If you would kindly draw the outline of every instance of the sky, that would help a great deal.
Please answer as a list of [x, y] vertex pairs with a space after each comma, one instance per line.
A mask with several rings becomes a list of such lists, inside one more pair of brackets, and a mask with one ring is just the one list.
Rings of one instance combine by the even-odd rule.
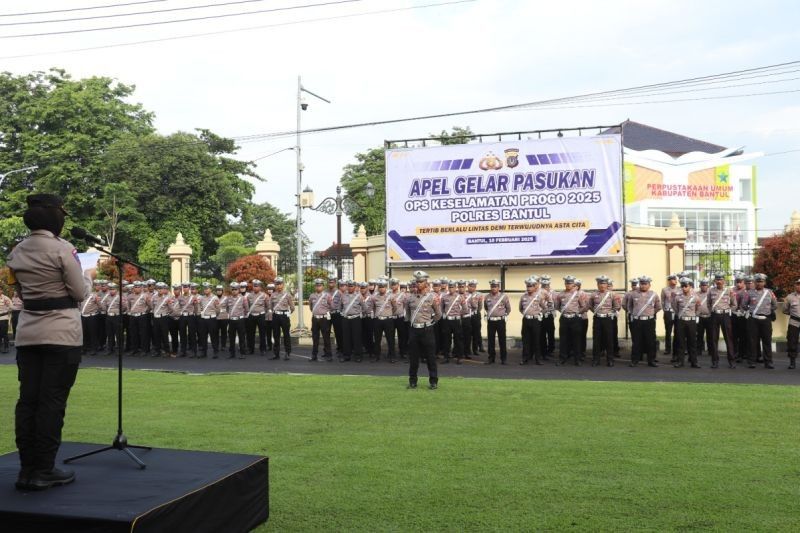
[[[2, 16], [15, 13], [127, 3], [138, 0], [32, 0], [0, 4], [0, 69], [19, 74], [56, 67], [65, 69], [75, 77], [108, 76], [137, 87], [132, 99], [155, 113], [155, 126], [162, 134], [205, 128], [230, 138], [295, 130], [297, 78], [301, 75], [304, 87], [332, 101], [328, 104], [308, 97], [309, 109], [302, 113], [302, 129], [500, 106], [670, 81], [800, 60], [800, 6], [796, 2], [666, 1], [633, 2], [485, 0], [427, 7], [448, 0], [369, 0], [303, 7], [326, 0], [264, 0], [200, 9], [78, 21], [64, 19], [225, 3], [232, 0], [167, 0], [103, 9], [22, 16]], [[617, 124], [628, 119], [718, 144], [767, 154], [754, 162], [758, 166], [759, 226], [767, 233], [783, 228], [798, 205], [797, 167], [800, 163], [800, 92], [685, 102], [651, 103], [647, 101], [800, 90], [800, 74], [788, 73], [782, 77], [747, 80], [755, 85], [701, 92], [554, 109], [522, 109], [303, 135], [303, 185], [314, 189], [317, 202], [334, 193], [344, 166], [355, 161], [354, 154], [382, 145], [384, 140], [421, 137], [460, 125], [481, 133]], [[257, 171], [265, 181], [256, 183], [255, 201], [269, 201], [283, 211], [295, 213], [295, 152], [286, 150], [258, 161]], [[317, 250], [335, 241], [334, 218], [306, 210], [304, 230]], [[237, 157], [248, 161], [296, 145], [294, 137], [242, 142]], [[109, 30], [9, 38], [13, 35], [78, 30], [243, 12], [249, 15]], [[108, 45], [158, 39], [171, 39], [117, 48]], [[258, 13], [251, 12], [293, 6], [297, 9]], [[173, 37], [203, 33], [217, 33], [180, 40]], [[9, 24], [41, 20], [59, 21], [42, 24]], [[70, 52], [65, 51], [103, 46], [107, 48]]]

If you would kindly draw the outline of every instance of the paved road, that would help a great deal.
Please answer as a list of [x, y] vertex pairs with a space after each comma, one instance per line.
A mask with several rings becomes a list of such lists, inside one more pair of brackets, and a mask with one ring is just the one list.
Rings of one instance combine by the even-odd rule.
[[[661, 355], [662, 366], [650, 369], [645, 363], [630, 369], [626, 355], [619, 359], [614, 368], [569, 365], [556, 367], [550, 360], [543, 366], [519, 366], [520, 354], [519, 350], [509, 350], [509, 365], [484, 365], [485, 353], [476, 361], [465, 361], [463, 365], [439, 364], [440, 379], [445, 380], [449, 377], [482, 377], [512, 379], [549, 379], [613, 381], [728, 383], [800, 385], [800, 370], [787, 371], [788, 359], [784, 353], [775, 356], [775, 370], [768, 370], [761, 366], [753, 370], [741, 365], [730, 370], [723, 358], [721, 369], [711, 369], [709, 359], [706, 355], [700, 359], [701, 369], [675, 369], [668, 362], [670, 357]], [[275, 361], [259, 355], [249, 356], [245, 359], [206, 359], [135, 357], [125, 356], [123, 360], [126, 368], [191, 373], [253, 372], [393, 376], [404, 379], [407, 375], [407, 363], [370, 362], [366, 359], [362, 362], [310, 362], [310, 347], [296, 347], [289, 361], [281, 360]], [[83, 368], [116, 368], [117, 357], [104, 356], [84, 356], [82, 363]], [[10, 353], [0, 355], [0, 364], [14, 364], [14, 348]], [[424, 363], [420, 369], [421, 382], [428, 375]]]

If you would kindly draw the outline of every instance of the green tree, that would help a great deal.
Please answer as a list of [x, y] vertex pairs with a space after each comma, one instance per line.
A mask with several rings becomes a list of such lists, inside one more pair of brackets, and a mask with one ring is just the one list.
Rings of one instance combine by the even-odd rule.
[[209, 259], [213, 266], [215, 272], [220, 273], [224, 271], [230, 263], [242, 256], [249, 255], [254, 253], [254, 248], [245, 245], [245, 240], [243, 234], [238, 231], [231, 231], [217, 238], [217, 249], [216, 253], [210, 256]]
[[[281, 246], [280, 255], [284, 257], [294, 257], [296, 253], [296, 222], [291, 214], [282, 212], [274, 206], [268, 203], [255, 204], [248, 203], [242, 207], [242, 214], [238, 221], [231, 225], [231, 229], [240, 232], [244, 237], [244, 245], [252, 247], [262, 240], [266, 229], [271, 229], [273, 239]], [[304, 249], [310, 242], [304, 238]]]
[[191, 246], [193, 259], [197, 262], [202, 261], [203, 253], [203, 245], [201, 232], [197, 225], [188, 218], [182, 216], [173, 218], [165, 222], [163, 226], [148, 235], [142, 242], [136, 255], [143, 267], [148, 270], [142, 274], [145, 278], [154, 278], [164, 280], [168, 279], [170, 271], [167, 249], [175, 240], [178, 233], [182, 234], [187, 244]]
[[[344, 167], [340, 183], [349, 198], [353, 200], [356, 205], [348, 211], [348, 217], [354, 223], [353, 232], [357, 231], [359, 225], [363, 224], [369, 235], [384, 233], [386, 214], [385, 210], [386, 190], [385, 167], [385, 148], [374, 148], [362, 153], [354, 154], [357, 162]], [[443, 145], [465, 144], [476, 137], [470, 128], [454, 127], [450, 133], [443, 130], [440, 134], [429, 134]], [[372, 183], [375, 193], [371, 199], [366, 192], [367, 183]]]

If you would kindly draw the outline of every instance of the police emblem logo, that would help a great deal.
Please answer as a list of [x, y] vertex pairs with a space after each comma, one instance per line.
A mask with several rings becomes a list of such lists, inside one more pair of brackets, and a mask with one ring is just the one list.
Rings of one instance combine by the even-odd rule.
[[485, 171], [490, 170], [498, 170], [502, 168], [503, 164], [502, 160], [495, 155], [490, 151], [485, 157], [480, 160], [479, 165], [480, 168]]
[[510, 148], [504, 150], [506, 157], [506, 166], [509, 168], [513, 168], [519, 165], [519, 148]]

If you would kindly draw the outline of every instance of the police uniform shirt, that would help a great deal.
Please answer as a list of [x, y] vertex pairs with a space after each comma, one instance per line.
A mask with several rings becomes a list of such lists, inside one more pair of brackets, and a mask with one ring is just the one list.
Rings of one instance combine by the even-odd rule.
[[384, 295], [377, 293], [370, 298], [370, 302], [368, 304], [371, 315], [376, 318], [386, 319], [395, 317], [397, 313], [396, 306], [397, 305], [396, 300], [391, 293], [387, 293]]
[[445, 318], [452, 317], [461, 317], [463, 313], [463, 307], [466, 307], [467, 305], [463, 296], [457, 292], [453, 294], [448, 293], [441, 296], [440, 298], [442, 314]]
[[708, 304], [709, 312], [721, 312], [734, 310], [737, 306], [735, 302], [736, 298], [733, 290], [728, 287], [723, 287], [723, 289], [719, 289], [715, 286], [708, 289]]
[[341, 304], [342, 302], [342, 293], [340, 289], [336, 288], [337, 289], [328, 290], [326, 294], [329, 294], [331, 298], [330, 305], [330, 312], [341, 312], [342, 308]]
[[741, 316], [747, 311], [746, 300], [748, 290], [745, 287], [740, 289], [734, 289], [735, 303], [734, 310], [738, 312], [736, 313]]
[[319, 293], [315, 292], [308, 296], [309, 307], [313, 316], [319, 316], [326, 315], [333, 310], [333, 296], [329, 293], [324, 291]]
[[705, 318], [710, 316], [711, 312], [709, 303], [710, 293], [708, 290], [704, 293], [701, 289], [700, 291], [695, 292], [696, 297], [699, 303], [698, 312], [698, 316]]
[[[114, 295], [109, 294], [105, 301], [100, 303], [104, 314], [111, 316], [119, 316], [120, 295], [118, 293]], [[122, 298], [123, 313], [127, 311], [126, 298]]]
[[219, 297], [219, 309], [217, 317], [218, 320], [228, 320], [229, 318], [227, 303], [228, 304], [229, 295], [224, 295], [221, 297]]
[[[82, 272], [75, 248], [68, 242], [55, 236], [48, 230], [33, 230], [29, 237], [22, 241], [9, 253], [7, 264], [11, 270], [17, 290], [23, 300], [40, 300], [56, 298], [70, 298], [76, 302], [84, 300], [91, 294], [92, 284], [89, 278]], [[25, 346], [47, 344], [67, 346], [82, 346], [83, 342], [80, 320], [80, 311], [77, 307], [44, 311], [22, 311], [19, 317], [15, 341], [15, 346]]]
[[363, 312], [363, 300], [360, 292], [357, 291], [352, 293], [342, 293], [342, 311], [343, 316], [347, 317], [362, 316]]
[[796, 291], [785, 297], [783, 305], [783, 313], [789, 315], [789, 325], [796, 327], [800, 327], [800, 294]]
[[469, 293], [468, 298], [469, 303], [472, 313], [479, 313], [482, 306], [483, 300], [484, 295], [476, 290], [475, 292]]
[[279, 313], [294, 312], [294, 302], [292, 296], [285, 291], [275, 291], [271, 296], [269, 305], [273, 312], [274, 313]]
[[239, 319], [245, 317], [248, 311], [248, 303], [247, 299], [244, 295], [237, 293], [228, 297], [227, 304], [227, 311], [230, 319]]
[[100, 307], [100, 302], [98, 294], [93, 292], [83, 301], [79, 304], [81, 311], [81, 315], [85, 317], [93, 316], [99, 313]]
[[98, 305], [99, 307], [99, 311], [102, 315], [106, 313], [107, 305], [107, 301], [110, 297], [110, 291], [106, 290], [101, 292], [97, 295], [100, 297]]
[[629, 299], [629, 311], [633, 317], [653, 317], [658, 312], [662, 310], [661, 302], [659, 297], [654, 291], [650, 290], [643, 292], [640, 290], [632, 293]]
[[144, 291], [138, 294], [132, 293], [128, 295], [128, 303], [127, 307], [129, 315], [136, 316], [147, 313], [151, 309], [149, 303], [149, 294]]
[[438, 295], [432, 291], [428, 291], [423, 294], [416, 293], [409, 296], [405, 302], [405, 306], [406, 316], [411, 325], [428, 325], [441, 318], [441, 306], [438, 301]]
[[11, 310], [14, 311], [22, 311], [23, 307], [23, 303], [16, 292], [15, 293], [11, 299], [12, 303]]
[[678, 287], [667, 286], [662, 289], [661, 296], [661, 300], [663, 304], [663, 311], [668, 312], [673, 311], [673, 298], [680, 292]]
[[508, 296], [501, 292], [499, 292], [495, 295], [490, 293], [484, 297], [484, 308], [487, 312], [487, 317], [495, 318], [507, 316], [511, 311], [511, 305]]
[[258, 293], [254, 292], [247, 293], [246, 297], [248, 298], [249, 310], [250, 315], [258, 315], [265, 314], [269, 304], [268, 295], [263, 291]]
[[776, 311], [777, 307], [777, 299], [770, 289], [765, 288], [760, 290], [754, 289], [748, 290], [745, 299], [744, 308], [753, 316], [767, 316]]
[[519, 311], [525, 316], [532, 316], [537, 317], [545, 312], [547, 308], [547, 301], [548, 296], [545, 290], [541, 289], [536, 289], [533, 294], [526, 292], [520, 297], [519, 306]]
[[194, 309], [195, 305], [193, 300], [194, 296], [188, 293], [183, 293], [177, 298], [178, 302], [179, 312], [181, 316], [187, 316], [194, 315]]
[[699, 315], [701, 297], [693, 291], [690, 291], [689, 294], [684, 294], [682, 291], [675, 294], [672, 298], [673, 305], [676, 318], [695, 318]]
[[362, 307], [362, 318], [372, 317], [372, 308], [371, 303], [372, 299], [372, 295], [367, 292], [365, 293], [361, 293], [362, 299], [363, 300]]
[[402, 318], [404, 315], [404, 303], [407, 293], [402, 292], [398, 289], [397, 291], [393, 291], [390, 295], [393, 301], [393, 307], [395, 314], [395, 318]]
[[4, 295], [0, 295], [0, 321], [7, 320], [9, 316], [12, 309], [12, 302], [10, 298], [3, 294]]
[[588, 299], [585, 293], [579, 290], [575, 289], [572, 291], [564, 291], [557, 293], [554, 304], [556, 309], [559, 310], [562, 315], [567, 314], [573, 314], [578, 315], [584, 313], [588, 308]]
[[209, 295], [202, 295], [199, 299], [199, 309], [201, 318], [216, 318], [219, 312], [220, 306], [219, 298], [216, 295], [213, 294]]
[[621, 307], [621, 302], [614, 294], [612, 291], [608, 290], [605, 292], [598, 291], [592, 294], [589, 300], [589, 304], [594, 315], [610, 315], [619, 311]]

